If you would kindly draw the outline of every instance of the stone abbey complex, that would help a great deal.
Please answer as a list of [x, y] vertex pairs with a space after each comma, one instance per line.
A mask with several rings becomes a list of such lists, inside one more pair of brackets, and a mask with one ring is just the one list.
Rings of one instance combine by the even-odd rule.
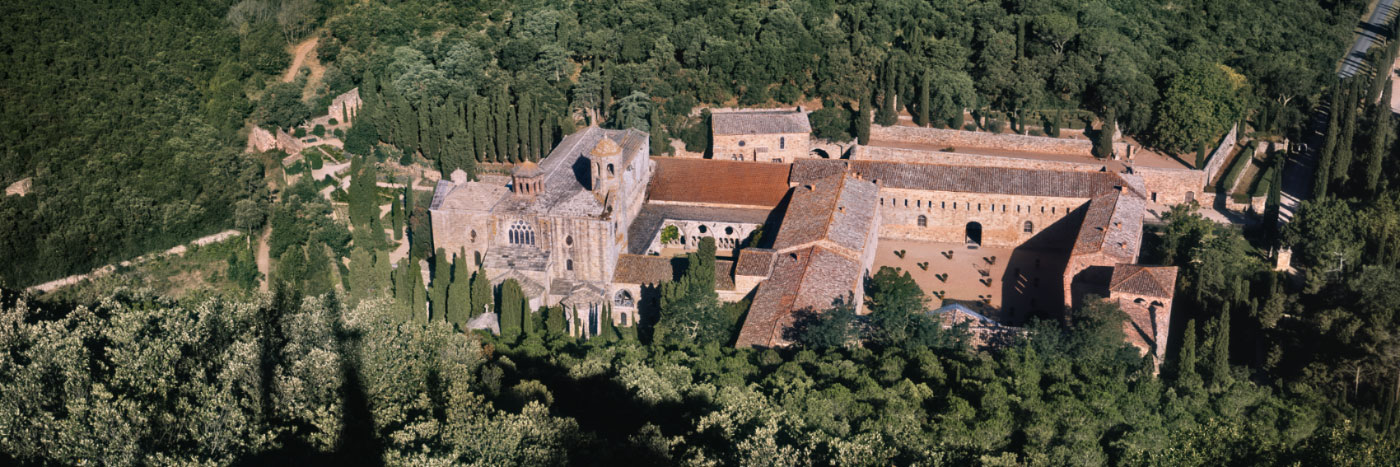
[[713, 237], [718, 247], [715, 290], [723, 301], [751, 300], [737, 342], [739, 346], [769, 347], [788, 344], [783, 334], [802, 310], [822, 311], [845, 299], [860, 309], [865, 281], [882, 266], [908, 271], [934, 299], [990, 324], [972, 328], [1005, 332], [1032, 316], [1055, 317], [1091, 296], [1114, 301], [1130, 316], [1123, 329], [1127, 340], [1160, 363], [1169, 325], [1177, 268], [1137, 265], [1145, 218], [1167, 206], [1197, 199], [1207, 175], [1117, 143], [1113, 160], [1093, 159], [1087, 139], [1000, 135], [902, 126], [874, 128], [871, 144], [833, 148], [811, 140], [805, 112], [799, 111], [734, 111], [713, 113], [712, 158], [650, 157], [648, 136], [642, 132], [589, 127], [567, 137], [541, 162], [516, 164], [509, 176], [485, 175], [472, 182], [460, 174], [438, 184], [431, 206], [434, 246], [476, 258], [496, 283], [515, 278], [535, 305], [563, 305], [585, 334], [597, 334], [604, 306], [611, 306], [615, 326], [631, 326], [658, 307], [659, 284], [678, 278], [687, 265], [683, 254], [695, 250], [702, 238]]

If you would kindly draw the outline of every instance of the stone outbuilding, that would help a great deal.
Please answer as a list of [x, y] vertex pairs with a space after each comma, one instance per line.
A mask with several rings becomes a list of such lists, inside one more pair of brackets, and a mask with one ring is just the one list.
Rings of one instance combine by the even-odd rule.
[[712, 140], [712, 155], [713, 159], [759, 162], [777, 162], [790, 163], [797, 159], [809, 157], [811, 127], [806, 113], [799, 108], [794, 110], [748, 110], [715, 112], [711, 114]]

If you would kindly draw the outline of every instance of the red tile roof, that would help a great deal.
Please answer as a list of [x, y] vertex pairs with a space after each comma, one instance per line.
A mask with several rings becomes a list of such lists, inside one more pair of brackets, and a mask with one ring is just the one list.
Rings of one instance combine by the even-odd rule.
[[1173, 297], [1178, 268], [1174, 266], [1149, 266], [1126, 264], [1120, 264], [1114, 268], [1109, 288], [1110, 292], [1118, 292], [1151, 297], [1165, 298], [1169, 299]]
[[832, 307], [837, 300], [846, 300], [863, 277], [863, 266], [856, 260], [819, 245], [777, 254], [770, 277], [759, 285], [736, 343], [737, 347], [769, 347], [786, 345], [788, 341], [783, 334], [795, 321], [794, 313], [801, 310], [824, 311]]
[[700, 203], [743, 206], [776, 207], [788, 193], [789, 164], [779, 163], [732, 161], [701, 159], [663, 158], [656, 158], [656, 172], [650, 185], [648, 199], [654, 202]]

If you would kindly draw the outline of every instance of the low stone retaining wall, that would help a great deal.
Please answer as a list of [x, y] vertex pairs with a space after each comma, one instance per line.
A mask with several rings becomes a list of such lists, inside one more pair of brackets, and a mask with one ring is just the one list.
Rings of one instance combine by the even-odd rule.
[[852, 153], [851, 160], [924, 163], [979, 167], [996, 167], [1043, 170], [1098, 172], [1106, 165], [1100, 161], [1088, 158], [1083, 162], [1053, 161], [1019, 157], [995, 156], [898, 148], [865, 146], [858, 145]]
[[[870, 138], [875, 139], [953, 148], [970, 147], [1014, 151], [1077, 155], [1087, 156], [1092, 153], [1093, 144], [1090, 140], [1067, 138], [1059, 138], [932, 128], [901, 126], [872, 126]], [[1115, 154], [1127, 155], [1128, 143], [1114, 143]]]

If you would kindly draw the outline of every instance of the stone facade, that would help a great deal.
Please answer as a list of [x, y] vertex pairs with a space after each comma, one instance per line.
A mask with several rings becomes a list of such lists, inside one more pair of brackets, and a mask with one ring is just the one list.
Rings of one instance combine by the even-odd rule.
[[613, 291], [612, 280], [618, 258], [628, 243], [627, 228], [640, 211], [655, 165], [647, 156], [648, 135], [634, 130], [607, 130], [591, 127], [565, 138], [538, 167], [530, 163], [516, 165], [508, 186], [467, 180], [461, 175], [438, 183], [430, 211], [436, 247], [452, 252], [462, 251], [482, 264], [495, 284], [512, 278], [519, 282], [533, 305], [564, 305], [569, 312], [570, 328], [596, 332], [603, 308]]
[[797, 159], [809, 157], [810, 139], [810, 129], [805, 111], [798, 110], [771, 110], [716, 112], [711, 115], [712, 137], [711, 155], [714, 159], [759, 162], [775, 162], [790, 163]]
[[1065, 198], [902, 189], [885, 187], [880, 190], [882, 213], [880, 231], [880, 237], [939, 242], [974, 242], [968, 238], [969, 228], [981, 230], [976, 243], [994, 247], [1013, 247], [1021, 246], [1053, 225], [1069, 217], [1086, 202], [1088, 198]]

